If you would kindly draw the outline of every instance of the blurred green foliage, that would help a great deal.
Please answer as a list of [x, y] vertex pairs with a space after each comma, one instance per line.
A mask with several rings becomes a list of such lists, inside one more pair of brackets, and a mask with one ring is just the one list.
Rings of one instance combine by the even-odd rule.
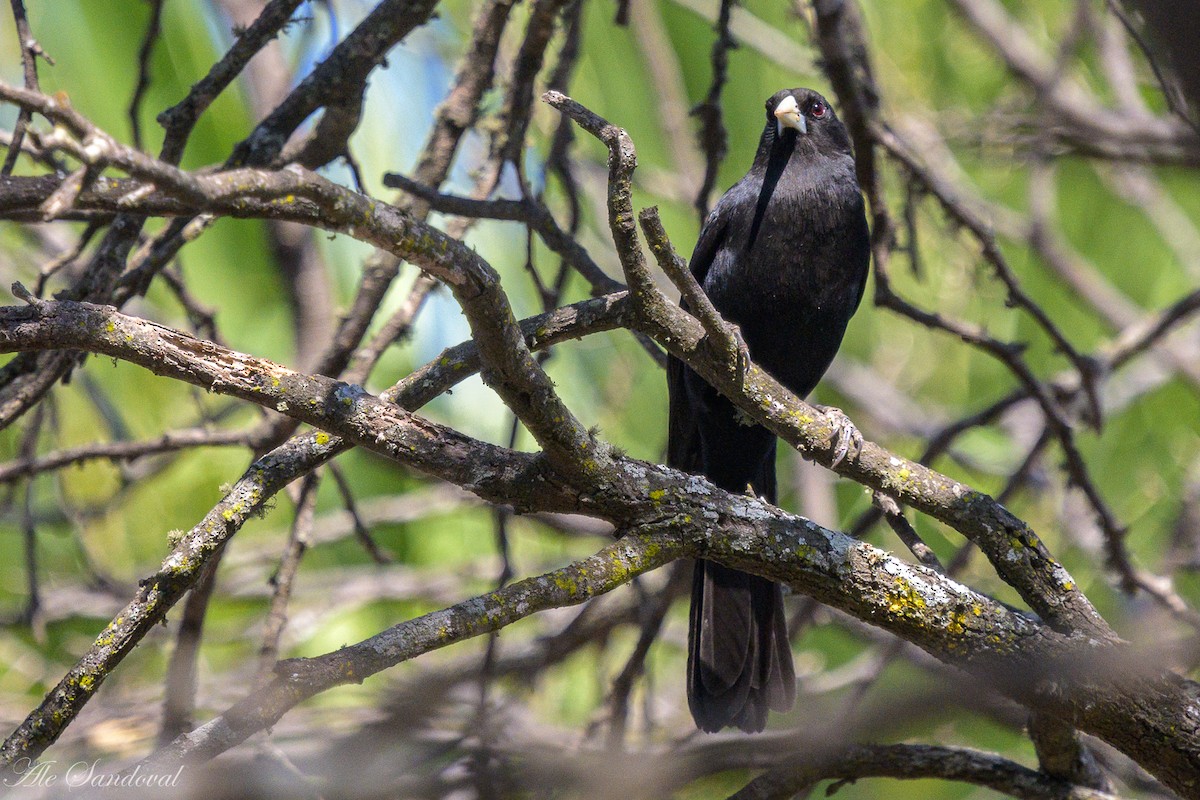
[[[139, 578], [153, 572], [168, 551], [167, 532], [193, 526], [249, 462], [245, 451], [222, 447], [171, 458], [144, 478], [101, 461], [38, 477], [32, 484], [40, 589], [47, 598], [72, 588], [95, 600], [100, 576], [115, 587], [96, 607], [53, 608], [43, 633], [13, 622], [0, 634], [0, 720], [13, 727], [81, 654]], [[377, 525], [372, 534], [395, 563], [376, 566], [352, 536], [339, 536], [310, 550], [298, 580], [285, 654], [319, 654], [492, 585], [499, 570], [491, 510], [468, 503]], [[988, 138], [989, 121], [1006, 109], [1028, 109], [1029, 95], [942, 2], [868, 0], [863, 4], [885, 113], [942, 127], [964, 174], [990, 202], [1021, 211], [1028, 206], [1028, 153]], [[1107, 419], [1101, 433], [1079, 430], [1078, 439], [1098, 488], [1129, 532], [1128, 544], [1138, 563], [1157, 570], [1177, 519], [1185, 486], [1200, 464], [1200, 392], [1178, 376], [1142, 390]], [[700, 223], [676, 175], [676, 153], [696, 145], [668, 137], [665, 120], [688, 109], [665, 106], [635, 31], [613, 27], [613, 3], [587, 2], [583, 53], [571, 94], [632, 133], [640, 158], [636, 203], [658, 205], [679, 250], [689, 251]], [[31, 26], [56, 65], [40, 69], [45, 90], [66, 92], [74, 106], [123, 141], [131, 136], [127, 113], [148, 6], [126, 0], [29, 2]], [[957, 341], [871, 306], [871, 289], [842, 346], [842, 362], [865, 367], [929, 415], [929, 426], [981, 409], [1013, 389], [1014, 379], [1000, 363]], [[1058, 160], [1057, 209], [1063, 235], [1112, 285], [1146, 313], [1170, 302], [1197, 282], [1145, 214], [1115, 194], [1100, 165], [1067, 156]], [[179, 261], [188, 285], [201, 304], [216, 309], [221, 336], [234, 348], [289, 364], [295, 353], [288, 302], [259, 222], [224, 219], [184, 250]], [[384, 198], [380, 174], [410, 168], [469, 32], [472, 2], [449, 0], [437, 21], [418, 32], [373, 80], [365, 121], [352, 143], [368, 188]], [[633, 456], [658, 461], [664, 444], [666, 390], [661, 372], [627, 334], [614, 332], [561, 346], [547, 365], [561, 393], [580, 417]], [[144, 440], [227, 410], [228, 401], [103, 358], [90, 358], [53, 400], [54, 432], [38, 443], [41, 451], [121, 437]], [[928, 201], [917, 214], [921, 272], [899, 255], [890, 266], [896, 291], [926, 309], [977, 322], [997, 337], [1028, 342], [1031, 367], [1045, 379], [1068, 366], [1027, 316], [1004, 305], [1005, 294], [970, 242]], [[205, 630], [200, 698], [205, 713], [223, 707], [253, 675], [257, 637], [270, 598], [268, 581], [291, 520], [292, 502], [281, 494], [273, 511], [238, 534]], [[792, 42], [796, 52], [773, 55], [747, 43], [732, 52], [723, 108], [730, 143], [717, 186], [723, 191], [745, 171], [761, 131], [763, 99], [783, 85], [829, 86], [819, 71], [791, 72], [779, 58], [817, 60], [804, 25], [776, 0], [745, 0], [742, 9]], [[180, 99], [230, 44], [229, 24], [208, 2], [172, 0], [167, 7], [140, 118], [150, 152], [162, 141], [154, 115]], [[1012, 503], [1122, 632], [1136, 608], [1114, 590], [1097, 541], [1066, 530], [1090, 525], [1070, 507], [1052, 447], [1039, 480]], [[597, 651], [585, 648], [528, 693], [534, 710], [568, 728], [587, 723], [634, 642], [627, 630], [597, 664]], [[1114, 332], [1019, 241], [1002, 243], [1025, 288], [1085, 352], [1110, 340]], [[985, 491], [998, 492], [1029, 446], [1006, 426], [974, 430], [933, 466]], [[653, 54], [675, 69], [690, 104], [707, 92], [712, 26], [686, 3], [661, 1], [654, 6], [673, 52]], [[452, 301], [434, 298], [409, 342], [386, 357], [367, 387], [375, 392], [467, 334]], [[149, 638], [102, 689], [98, 702], [153, 715], [173, 627]], [[236, 85], [203, 116], [187, 150], [185, 167], [219, 164], [255, 123], [243, 93]], [[519, 315], [542, 310], [525, 271], [525, 236], [513, 225], [483, 222], [468, 239], [501, 273]], [[518, 519], [510, 525], [511, 559], [518, 577], [591, 553], [600, 542]], [[1018, 732], [974, 715], [897, 730], [896, 737], [998, 749], [1031, 764], [1031, 749]], [[432, 404], [425, 413], [476, 436], [505, 442], [510, 417], [477, 379]], [[21, 523], [25, 485], [17, 484], [0, 516], [0, 613], [12, 620], [28, 597]], [[581, 239], [610, 274], [618, 274], [603, 215], [603, 151], [582, 134], [575, 144], [585, 185]], [[350, 453], [340, 460], [360, 505], [429, 490], [426, 480], [370, 454]], [[651, 657], [655, 686], [676, 708], [667, 729], [680, 728], [684, 609], [678, 608]], [[329, 600], [323, 575], [386, 579], [391, 573], [407, 578], [454, 578], [450, 590]], [[801, 674], [836, 668], [862, 653], [860, 637], [829, 624], [805, 635], [798, 654]], [[339, 310], [350, 301], [367, 248], [344, 238], [317, 234]], [[44, 257], [39, 241], [9, 225], [0, 230], [0, 278], [31, 283]], [[1065, 0], [1008, 4], [1038, 42], [1053, 51], [1074, 6]], [[909, 457], [919, 454], [924, 442], [912, 433], [876, 429], [854, 400], [826, 384], [815, 399], [844, 407], [868, 436]], [[313, 7], [314, 20], [292, 25], [284, 41], [292, 60], [309, 65], [329, 48], [331, 25]], [[1194, 173], [1155, 167], [1154, 174], [1194, 224], [1200, 221]], [[425, 666], [408, 664], [362, 687], [329, 693], [314, 704], [372, 704], [392, 682]], [[184, 328], [188, 319], [170, 293], [157, 287], [128, 311]], [[881, 704], [932, 679], [898, 664], [871, 694]], [[869, 505], [861, 487], [842, 482], [833, 493], [843, 525]], [[979, 557], [962, 580], [1006, 600], [1016, 599]], [[11, 83], [21, 80], [10, 20], [0, 27], [0, 74]], [[916, 528], [944, 559], [962, 542], [939, 524], [919, 518]], [[544, 107], [535, 116], [533, 163], [542, 157], [557, 117]], [[966, 797], [970, 789], [924, 782], [903, 787], [907, 797]], [[742, 776], [724, 776], [693, 787], [685, 797], [704, 797], [739, 787]], [[845, 798], [894, 796], [894, 785], [870, 781], [842, 789]], [[331, 520], [343, 506], [331, 480], [321, 486], [319, 517]], [[25, 424], [0, 433], [0, 459], [17, 457]], [[535, 618], [503, 632], [501, 647], [547, 628]], [[1102, 87], [1093, 52], [1083, 49], [1077, 74]], [[545, 276], [557, 269], [557, 259], [536, 242], [532, 260]], [[353, 24], [364, 3], [338, 3], [340, 32]], [[902, 207], [903, 177], [888, 170], [889, 200]], [[221, 424], [253, 425], [260, 412], [241, 408]], [[88, 387], [106, 397], [120, 423], [99, 413]], [[1200, 598], [1200, 583], [1188, 575], [1178, 588], [1192, 603]], [[562, 187], [551, 180], [545, 191], [553, 208], [563, 209]], [[567, 302], [589, 295], [577, 276], [568, 284]], [[878, 527], [870, 539], [892, 551], [902, 548]], [[402, 302], [412, 275], [394, 289], [389, 309]], [[785, 491], [785, 503], [804, 511], [802, 492]], [[450, 182], [456, 192], [471, 186], [464, 168]], [[833, 710], [844, 691], [813, 701]], [[483, 648], [475, 641], [431, 661]], [[797, 459], [783, 454], [784, 486]], [[512, 32], [520, 30], [526, 9], [518, 7]]]

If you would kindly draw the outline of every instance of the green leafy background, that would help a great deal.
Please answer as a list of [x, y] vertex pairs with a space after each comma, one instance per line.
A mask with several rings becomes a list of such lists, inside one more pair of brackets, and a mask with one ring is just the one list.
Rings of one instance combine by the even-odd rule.
[[[36, 478], [32, 499], [42, 593], [49, 597], [87, 590], [82, 600], [52, 612], [43, 632], [12, 621], [0, 633], [0, 721], [13, 728], [86, 648], [139, 578], [154, 571], [168, 549], [168, 532], [194, 525], [249, 462], [245, 450], [222, 447], [166, 459], [147, 479], [131, 479], [104, 461]], [[375, 527], [372, 533], [396, 563], [376, 566], [350, 535], [318, 546], [307, 555], [298, 580], [286, 655], [315, 655], [491, 586], [498, 571], [492, 511], [464, 501]], [[965, 175], [989, 201], [1021, 211], [1028, 206], [1028, 154], [987, 134], [996, 115], [1028, 113], [1030, 96], [942, 1], [868, 0], [863, 6], [886, 114], [920, 119], [945, 131]], [[1189, 477], [1198, 473], [1200, 410], [1197, 387], [1175, 376], [1141, 394], [1107, 419], [1102, 432], [1077, 433], [1094, 481], [1129, 532], [1129, 546], [1139, 564], [1155, 570], [1171, 538]], [[632, 133], [640, 158], [636, 203], [659, 205], [676, 246], [687, 252], [699, 228], [690, 200], [673, 187], [674, 152], [695, 147], [694, 138], [669, 138], [662, 117], [687, 108], [665, 108], [634, 30], [613, 27], [613, 3], [588, 0], [583, 53], [571, 94]], [[65, 92], [73, 105], [115, 136], [129, 142], [128, 106], [149, 5], [121, 0], [32, 0], [29, 10], [33, 31], [57, 65], [40, 69], [44, 90]], [[1002, 365], [962, 343], [871, 306], [871, 288], [844, 341], [840, 364], [865, 367], [928, 413], [930, 426], [985, 407], [1014, 388]], [[1059, 160], [1057, 209], [1063, 234], [1114, 286], [1147, 312], [1164, 306], [1196, 284], [1195, 264], [1182, 264], [1141, 210], [1121, 199], [1101, 176], [1107, 167], [1069, 156]], [[369, 191], [384, 198], [381, 174], [410, 169], [469, 32], [472, 3], [450, 0], [436, 22], [417, 32], [371, 81], [367, 115], [352, 143]], [[191, 291], [213, 309], [228, 345], [288, 364], [294, 356], [289, 308], [260, 223], [224, 219], [183, 251], [180, 260]], [[663, 452], [666, 402], [663, 376], [627, 334], [616, 332], [562, 345], [547, 365], [560, 391], [579, 416], [633, 456], [657, 461]], [[1004, 306], [1005, 293], [979, 256], [978, 248], [927, 201], [917, 215], [922, 262], [919, 274], [899, 255], [890, 267], [897, 292], [925, 308], [981, 323], [995, 336], [1026, 342], [1035, 373], [1046, 378], [1069, 366], [1027, 316]], [[205, 715], [220, 710], [249, 685], [272, 572], [291, 518], [291, 502], [281, 494], [273, 511], [238, 533], [230, 552], [202, 647], [200, 703]], [[117, 437], [88, 394], [101, 392], [133, 440], [150, 438], [229, 408], [231, 402], [102, 358], [94, 358], [53, 396], [57, 431], [40, 444], [43, 451]], [[730, 144], [717, 186], [726, 188], [745, 171], [761, 130], [763, 99], [782, 86], [827, 87], [803, 23], [775, 0], [744, 0], [743, 12], [792, 42], [788, 51], [767, 53], [747, 42], [732, 52], [723, 108]], [[173, 625], [150, 636], [107, 683], [62, 746], [68, 752], [135, 755], [150, 745]], [[1040, 481], [1012, 502], [1123, 634], [1144, 639], [1145, 601], [1135, 603], [1115, 592], [1097, 543], [1068, 534], [1065, 519], [1086, 530], [1089, 520], [1067, 509], [1057, 451], [1049, 449]], [[202, 1], [168, 1], [141, 119], [151, 153], [162, 140], [154, 115], [180, 99], [230, 43], [229, 24]], [[607, 651], [586, 648], [535, 686], [508, 686], [547, 719], [576, 730], [588, 721], [635, 640], [637, 631], [622, 630]], [[1002, 243], [1023, 284], [1082, 351], [1092, 350], [1113, 333], [1019, 241]], [[693, 0], [652, 4], [673, 49], [656, 55], [677, 69], [689, 104], [708, 91], [712, 23], [694, 9], [715, 5]], [[974, 430], [933, 466], [987, 492], [998, 492], [1029, 446], [1003, 425]], [[888, 737], [993, 748], [1033, 765], [1032, 748], [1018, 731], [965, 711], [899, 725]], [[411, 340], [387, 355], [368, 385], [376, 392], [466, 334], [454, 303], [441, 295], [431, 302]], [[468, 239], [502, 274], [519, 316], [541, 311], [525, 270], [525, 235], [513, 225], [483, 222]], [[237, 86], [204, 114], [187, 150], [185, 167], [219, 164], [255, 123]], [[302, 724], [355, 718], [327, 712], [371, 708], [394, 682], [445, 659], [483, 650], [478, 640], [400, 667], [363, 685], [326, 693], [292, 715]], [[517, 518], [511, 525], [512, 562], [519, 575], [535, 573], [593, 551], [601, 542]], [[680, 604], [650, 658], [654, 689], [669, 707], [659, 739], [687, 730], [682, 683], [685, 610]], [[510, 418], [494, 397], [475, 379], [425, 409], [430, 416], [492, 441], [504, 442]], [[0, 515], [0, 615], [15, 620], [27, 595], [21, 527], [24, 484], [17, 484]], [[585, 185], [582, 241], [610, 274], [618, 274], [603, 215], [603, 150], [587, 136], [575, 145]], [[426, 478], [355, 451], [341, 458], [359, 504], [433, 491]], [[831, 622], [808, 631], [796, 652], [802, 675], [845, 665], [864, 650], [856, 632]], [[317, 234], [340, 310], [350, 301], [367, 249], [350, 239]], [[31, 284], [43, 257], [24, 228], [0, 226], [0, 279]], [[1009, 3], [1036, 41], [1051, 53], [1070, 23], [1073, 2]], [[284, 42], [295, 63], [309, 64], [327, 51], [334, 30], [322, 9], [309, 9], [313, 19], [290, 27]], [[842, 797], [957, 797], [987, 793], [948, 784], [865, 781], [842, 789]], [[868, 436], [907, 456], [917, 456], [924, 444], [918, 436], [877, 429], [850, 398], [825, 384], [815, 399], [844, 407]], [[385, 588], [392, 573], [426, 581], [424, 593], [381, 592], [330, 604], [338, 582], [374, 575]], [[937, 680], [899, 662], [868, 696], [880, 708]], [[1200, 195], [1189, 171], [1154, 168], [1171, 198], [1194, 221], [1200, 220]], [[182, 328], [188, 320], [169, 293], [157, 287], [127, 311]], [[835, 525], [845, 525], [870, 504], [860, 486], [837, 482]], [[531, 174], [537, 175], [557, 116], [540, 107], [532, 131]], [[0, 75], [17, 84], [21, 70], [10, 20], [0, 28]], [[939, 523], [917, 518], [917, 529], [944, 559], [962, 542]], [[1016, 601], [980, 558], [963, 580], [1004, 599]], [[782, 505], [806, 511], [790, 476], [799, 459], [782, 452]], [[745, 777], [735, 774], [697, 784], [687, 796], [702, 797], [737, 788]], [[1104, 91], [1094, 52], [1084, 47], [1074, 73]], [[501, 644], [544, 631], [551, 623], [534, 618], [505, 631]], [[343, 507], [331, 481], [323, 482], [319, 514], [330, 519]], [[24, 424], [0, 433], [0, 458], [16, 458]], [[253, 425], [260, 412], [237, 406], [222, 424]], [[336, 31], [343, 34], [363, 10], [344, 2]], [[844, 692], [806, 699], [814, 709], [836, 710]], [[889, 197], [900, 209], [905, 182], [889, 169]], [[548, 275], [558, 261], [537, 243], [534, 263]], [[878, 527], [868, 537], [891, 551], [903, 548]], [[552, 180], [545, 190], [552, 207], [562, 210], [562, 188]], [[1187, 573], [1178, 588], [1193, 602], [1200, 587]], [[388, 302], [397, 306], [414, 276], [407, 273]], [[462, 166], [449, 188], [467, 190], [471, 179]], [[587, 297], [588, 289], [576, 276], [566, 299]], [[91, 585], [98, 573], [115, 583], [108, 596]], [[1146, 99], [1159, 108], [1161, 101], [1147, 81]], [[334, 165], [327, 174], [347, 181], [346, 170]]]

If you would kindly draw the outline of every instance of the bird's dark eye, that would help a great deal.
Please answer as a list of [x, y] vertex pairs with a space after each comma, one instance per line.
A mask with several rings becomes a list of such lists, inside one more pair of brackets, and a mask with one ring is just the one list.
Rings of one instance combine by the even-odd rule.
[[809, 116], [815, 119], [820, 119], [824, 117], [828, 110], [826, 105], [819, 101], [814, 101], [809, 108]]

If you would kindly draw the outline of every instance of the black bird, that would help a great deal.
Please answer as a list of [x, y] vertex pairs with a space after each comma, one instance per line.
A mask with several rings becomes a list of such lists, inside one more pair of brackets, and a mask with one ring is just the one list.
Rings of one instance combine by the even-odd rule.
[[[799, 88], [777, 92], [766, 101], [766, 124], [749, 173], [720, 198], [705, 222], [689, 267], [719, 313], [738, 326], [751, 358], [801, 398], [814, 388], [832, 360], [862, 296], [868, 270], [869, 234], [849, 136], [827, 101], [814, 90]], [[689, 631], [688, 700], [696, 725], [709, 732], [734, 725], [750, 733], [763, 730], [769, 709], [786, 711], [794, 704], [795, 680], [780, 587], [772, 581], [699, 559], [694, 572]], [[751, 422], [698, 375], [672, 357], [667, 368], [670, 405], [668, 464], [704, 476], [724, 489], [738, 493], [749, 490], [773, 503], [776, 499], [775, 456], [776, 436]]]

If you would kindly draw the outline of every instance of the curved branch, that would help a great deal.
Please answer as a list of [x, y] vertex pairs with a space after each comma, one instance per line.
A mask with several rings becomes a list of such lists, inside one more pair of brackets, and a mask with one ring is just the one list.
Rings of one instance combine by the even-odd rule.
[[608, 461], [608, 449], [595, 440], [558, 396], [552, 382], [525, 346], [498, 274], [473, 249], [391, 205], [351, 191], [294, 164], [281, 170], [236, 169], [209, 175], [192, 174], [124, 146], [65, 103], [45, 95], [0, 83], [0, 97], [34, 110], [61, 124], [53, 144], [92, 166], [112, 164], [147, 182], [121, 198], [122, 211], [134, 210], [159, 189], [186, 207], [168, 213], [189, 215], [204, 212], [283, 219], [348, 234], [413, 263], [449, 285], [460, 305], [480, 348], [482, 377], [517, 415], [558, 466], [571, 469], [585, 482], [594, 465]]
[[[550, 91], [543, 99], [576, 121], [610, 148], [610, 219], [617, 248], [635, 304], [635, 326], [657, 340], [754, 419], [812, 460], [865, 486], [878, 490], [955, 528], [981, 548], [1002, 578], [1039, 614], [1061, 630], [1081, 630], [1109, 640], [1115, 636], [1062, 565], [1057, 562], [1031, 528], [990, 497], [918, 463], [898, 457], [873, 442], [865, 442], [859, 452], [835, 464], [837, 427], [829, 416], [801, 400], [754, 363], [742, 364], [742, 353], [717, 337], [702, 335], [700, 322], [669, 301], [652, 282], [633, 227], [633, 209], [628, 189], [636, 158], [626, 133], [569, 98]], [[650, 241], [653, 252], [666, 254], [674, 250], [668, 241]]]
[[1025, 767], [994, 754], [962, 748], [921, 745], [854, 746], [845, 752], [814, 764], [772, 770], [758, 777], [731, 796], [730, 800], [761, 800], [790, 798], [823, 780], [850, 782], [865, 778], [885, 777], [908, 780], [929, 779], [952, 781], [986, 787], [998, 792], [1027, 800], [1116, 800], [1114, 795], [1074, 784]]
[[299, 463], [312, 470], [341, 451], [337, 442], [325, 433], [297, 437], [253, 464], [214, 508], [176, 544], [171, 554], [164, 560], [158, 572], [141, 582], [137, 594], [99, 635], [89, 651], [46, 696], [36, 710], [4, 741], [0, 756], [10, 771], [24, 759], [36, 759], [61, 733], [96, 692], [103, 681], [195, 582], [210, 559], [253, 514], [260, 512], [267, 501], [295, 478]]
[[208, 760], [276, 723], [288, 710], [321, 692], [344, 684], [359, 683], [376, 673], [423, 654], [489, 632], [496, 631], [540, 611], [576, 605], [617, 588], [635, 577], [684, 555], [688, 550], [681, 539], [669, 539], [649, 530], [630, 534], [586, 559], [540, 576], [528, 578], [450, 607], [401, 623], [361, 642], [315, 658], [283, 660], [276, 665], [274, 678], [209, 722], [180, 737], [142, 763], [148, 767]]

